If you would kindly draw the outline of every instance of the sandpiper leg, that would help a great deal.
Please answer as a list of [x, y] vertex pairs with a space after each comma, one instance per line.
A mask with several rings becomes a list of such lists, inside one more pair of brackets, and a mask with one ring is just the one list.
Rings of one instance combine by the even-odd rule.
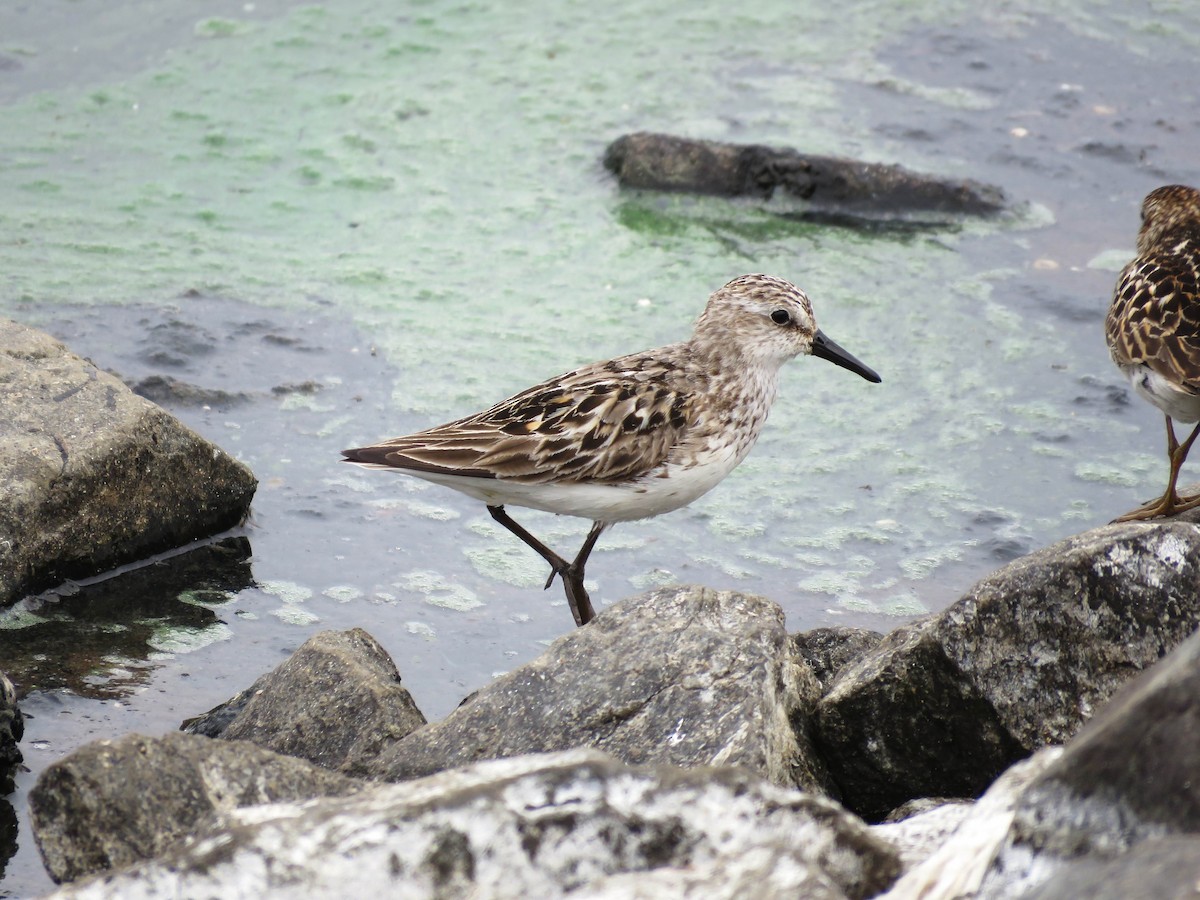
[[1119, 522], [1142, 520], [1168, 515], [1200, 506], [1200, 495], [1181, 498], [1175, 490], [1181, 468], [1200, 432], [1199, 422], [1182, 444], [1178, 442], [1174, 431], [1172, 419], [1168, 416], [1166, 422], [1168, 442], [1169, 476], [1167, 488], [1160, 498], [1113, 520], [1114, 523]]
[[583, 582], [586, 562], [599, 537], [606, 527], [604, 522], [594, 522], [582, 547], [562, 577], [569, 605], [578, 625], [586, 624], [595, 616], [594, 610]]
[[544, 544], [508, 515], [502, 506], [490, 506], [486, 507], [495, 521], [501, 524], [539, 554], [551, 566], [552, 572], [545, 585], [548, 590], [556, 575], [562, 577], [568, 603], [577, 626], [585, 625], [595, 614], [583, 582], [583, 573], [587, 558], [604, 528], [604, 523], [595, 522], [580, 551], [570, 564]]

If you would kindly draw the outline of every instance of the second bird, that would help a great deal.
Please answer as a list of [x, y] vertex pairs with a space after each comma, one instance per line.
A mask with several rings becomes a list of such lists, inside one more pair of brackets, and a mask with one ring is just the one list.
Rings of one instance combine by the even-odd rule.
[[[539, 384], [472, 416], [375, 445], [343, 451], [347, 461], [374, 468], [387, 468], [450, 487], [484, 502], [493, 518], [542, 556], [552, 569], [546, 587], [560, 576], [577, 626], [589, 622], [595, 613], [583, 582], [586, 560], [603, 530], [613, 523], [650, 517], [681, 508], [713, 488], [743, 460], [756, 441], [778, 392], [780, 367], [797, 355], [812, 355], [832, 362], [876, 383], [881, 378], [817, 329], [809, 299], [794, 283], [756, 273], [734, 279], [712, 295], [689, 340], [579, 368]], [[551, 550], [507, 514], [508, 504], [590, 519], [593, 524], [583, 545], [570, 563]]]

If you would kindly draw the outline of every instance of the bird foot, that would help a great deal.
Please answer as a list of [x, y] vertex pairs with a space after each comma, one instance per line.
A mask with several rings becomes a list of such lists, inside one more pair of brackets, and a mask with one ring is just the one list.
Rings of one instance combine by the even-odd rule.
[[1180, 496], [1171, 492], [1113, 520], [1110, 524], [1134, 521], [1143, 521], [1156, 518], [1168, 517], [1180, 512], [1195, 508], [1200, 505], [1200, 494], [1189, 496]]

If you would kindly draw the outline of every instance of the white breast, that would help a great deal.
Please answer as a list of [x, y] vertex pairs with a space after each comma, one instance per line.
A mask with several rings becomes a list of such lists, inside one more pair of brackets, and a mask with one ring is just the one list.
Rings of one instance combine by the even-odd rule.
[[727, 453], [708, 454], [703, 465], [691, 466], [671, 465], [664, 468], [665, 478], [654, 475], [626, 483], [524, 484], [506, 480], [470, 477], [396, 469], [391, 470], [450, 487], [490, 505], [513, 505], [611, 523], [652, 517], [686, 506], [718, 484], [741, 461], [731, 450]]
[[1137, 394], [1157, 407], [1174, 420], [1187, 423], [1200, 421], [1200, 396], [1186, 390], [1144, 365], [1122, 367]]

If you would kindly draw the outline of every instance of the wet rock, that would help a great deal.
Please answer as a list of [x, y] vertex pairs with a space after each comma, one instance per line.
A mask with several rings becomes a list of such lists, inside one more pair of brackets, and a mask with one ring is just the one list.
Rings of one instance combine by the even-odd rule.
[[947, 180], [911, 172], [899, 166], [868, 163], [850, 159], [804, 154], [792, 149], [697, 140], [652, 133], [636, 133], [620, 137], [606, 148], [604, 163], [624, 187], [733, 196], [748, 195], [768, 198], [777, 190], [817, 204], [853, 210], [890, 212], [925, 211], [964, 214], [994, 214], [1003, 208], [1006, 201], [1001, 189], [969, 180]]
[[819, 628], [793, 635], [791, 639], [794, 649], [816, 677], [822, 689], [826, 688], [840, 670], [866, 653], [883, 639], [883, 634], [863, 628], [841, 626]]
[[16, 766], [24, 760], [18, 745], [23, 736], [24, 728], [23, 716], [17, 704], [16, 690], [12, 683], [3, 672], [0, 672], [0, 795], [11, 792], [13, 774]]
[[83, 747], [44, 770], [29, 796], [32, 827], [48, 873], [57, 883], [155, 857], [180, 838], [190, 834], [212, 815], [245, 806], [355, 793], [364, 783], [242, 742], [213, 741], [190, 735], [175, 734], [157, 738], [129, 735], [115, 741], [99, 741]]
[[372, 776], [389, 781], [413, 778], [480, 760], [585, 746], [603, 750], [631, 764], [662, 763], [680, 766], [741, 765], [777, 784], [822, 789], [829, 783], [820, 759], [806, 749], [804, 710], [816, 700], [817, 684], [791, 653], [780, 607], [764, 598], [692, 586], [663, 589], [632, 597], [604, 611], [588, 626], [560, 638], [540, 658], [497, 679], [440, 722], [426, 726], [390, 748], [371, 766]]
[[894, 851], [870, 835], [863, 823], [827, 800], [770, 784], [739, 768], [687, 771], [666, 767], [628, 767], [592, 750], [487, 762], [401, 785], [378, 785], [358, 796], [227, 812], [213, 826], [155, 861], [55, 894], [57, 898], [246, 897], [349, 896], [536, 898], [578, 897], [807, 898], [864, 898], [884, 890], [899, 870]]
[[1200, 527], [1187, 521], [1109, 526], [1090, 531], [1009, 564], [984, 580], [943, 613], [898, 629], [838, 675], [817, 707], [817, 739], [848, 807], [872, 821], [909, 798], [924, 796], [975, 796], [1010, 764], [1041, 746], [1065, 742], [1126, 681], [1151, 665], [1195, 630], [1200, 620]]
[[184, 724], [184, 731], [229, 740], [247, 741], [261, 747], [351, 775], [364, 774], [367, 764], [383, 750], [427, 723], [404, 685], [392, 660], [374, 638], [360, 628], [342, 632], [321, 632], [308, 640], [280, 666], [257, 680], [254, 685], [217, 709]]
[[218, 389], [205, 388], [170, 376], [157, 374], [145, 377], [128, 385], [133, 392], [155, 403], [167, 406], [201, 407], [206, 406], [224, 409], [250, 402], [252, 396], [245, 392], [230, 392]]
[[229, 528], [244, 519], [257, 483], [248, 469], [104, 372], [43, 333], [0, 318], [0, 606], [68, 579], [93, 575]]
[[[1126, 688], [1087, 725], [1049, 768], [1032, 781], [1020, 798], [1008, 838], [984, 882], [983, 896], [1008, 896], [1044, 884], [1061, 883], [1058, 873], [1081, 857], [1109, 859], [1154, 838], [1200, 832], [1200, 635], [1194, 635], [1151, 671]], [[1127, 896], [1172, 896], [1138, 893]]]

